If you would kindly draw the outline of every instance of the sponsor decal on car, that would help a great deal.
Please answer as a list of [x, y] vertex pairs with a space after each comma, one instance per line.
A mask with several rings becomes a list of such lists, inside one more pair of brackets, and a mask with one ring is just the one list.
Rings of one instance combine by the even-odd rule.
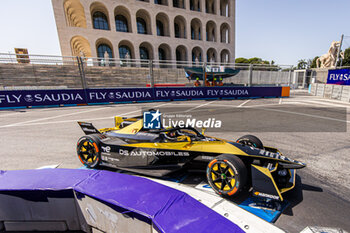
[[101, 146], [101, 150], [102, 148], [103, 152], [110, 153], [111, 151], [111, 147], [109, 146]]
[[95, 133], [97, 131], [94, 129], [90, 129], [85, 127], [81, 129], [84, 129], [82, 130], [87, 132], [91, 132]]
[[256, 196], [264, 197], [273, 199], [278, 200], [279, 200], [279, 197], [275, 195], [268, 194], [259, 192], [254, 192], [253, 194]]
[[129, 156], [190, 156], [190, 153], [185, 151], [150, 151], [152, 150], [147, 151], [143, 150], [144, 151], [131, 151], [127, 150], [119, 149], [119, 153], [120, 155]]

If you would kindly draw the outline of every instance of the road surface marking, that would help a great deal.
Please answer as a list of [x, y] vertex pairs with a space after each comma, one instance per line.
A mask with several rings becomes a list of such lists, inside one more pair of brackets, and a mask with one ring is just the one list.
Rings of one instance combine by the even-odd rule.
[[215, 101], [208, 102], [197, 106], [189, 109], [183, 112], [189, 112], [193, 110], [197, 109], [210, 104], [215, 102], [217, 100], [213, 100]]
[[[38, 119], [36, 122], [36, 120], [29, 121], [18, 123], [1, 126], [0, 127], [1, 128], [15, 127], [28, 126], [40, 125], [51, 124], [64, 123], [75, 122], [84, 120], [85, 121], [102, 120], [114, 118], [115, 115], [112, 116], [99, 118], [85, 119], [83, 118], [71, 120], [54, 121], [46, 122], [37, 122], [37, 121], [44, 120], [44, 118]], [[117, 115], [119, 116], [125, 116], [132, 113], [140, 112], [141, 109], [137, 109], [139, 110], [135, 110], [120, 114]], [[163, 105], [167, 105], [170, 103], [167, 103], [159, 105], [153, 106], [152, 105], [153, 108], [158, 107], [165, 106]], [[66, 114], [58, 116], [57, 117], [67, 116], [70, 115], [75, 115], [79, 113], [73, 113], [71, 114]], [[98, 109], [94, 109], [94, 111], [100, 110], [104, 108], [100, 108]], [[86, 111], [82, 112], [78, 112], [81, 113], [83, 113], [88, 112], [90, 111]], [[91, 109], [90, 112], [92, 111]], [[32, 123], [35, 122], [37, 123]]]
[[237, 106], [238, 108], [242, 107], [246, 104], [252, 100], [253, 99], [249, 99]]

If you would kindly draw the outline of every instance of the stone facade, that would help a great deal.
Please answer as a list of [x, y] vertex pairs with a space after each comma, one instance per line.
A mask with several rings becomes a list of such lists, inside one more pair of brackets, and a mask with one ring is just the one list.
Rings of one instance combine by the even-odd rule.
[[[140, 47], [148, 49], [149, 59], [160, 60], [170, 60], [191, 61], [196, 59], [204, 61], [227, 62], [234, 62], [235, 54], [235, 0], [151, 0], [147, 1], [131, 0], [107, 0], [103, 1], [87, 0], [52, 0], [61, 49], [63, 56], [75, 56], [98, 57], [98, 47], [103, 44], [111, 48], [113, 58], [120, 58], [119, 49], [122, 45], [130, 48], [130, 59], [140, 59]], [[108, 30], [95, 29], [101, 22], [96, 15], [102, 13], [106, 19]], [[125, 19], [127, 32], [117, 31], [116, 19]], [[145, 34], [139, 34], [138, 29], [140, 21], [145, 23]], [[159, 54], [162, 49], [163, 57]]]

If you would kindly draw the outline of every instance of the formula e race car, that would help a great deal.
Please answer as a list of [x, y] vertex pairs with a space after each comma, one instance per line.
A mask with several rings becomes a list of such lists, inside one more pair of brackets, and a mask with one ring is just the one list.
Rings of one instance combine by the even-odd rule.
[[154, 129], [146, 129], [143, 124], [143, 118], [141, 116], [132, 118], [115, 117], [115, 127], [111, 128], [96, 129], [91, 123], [78, 122], [80, 126], [86, 135], [79, 139], [77, 145], [77, 153], [80, 160], [84, 165], [90, 168], [95, 168], [99, 166], [106, 166], [151, 176], [164, 176], [173, 172], [192, 167], [199, 168], [206, 172], [208, 183], [220, 196], [238, 196], [244, 187], [252, 188], [253, 195], [278, 200], [283, 200], [282, 194], [294, 188], [296, 179], [296, 169], [305, 168], [305, 164], [285, 157], [278, 149], [264, 146], [258, 138], [252, 135], [243, 136], [236, 141], [230, 141], [208, 136], [191, 127], [178, 127]]

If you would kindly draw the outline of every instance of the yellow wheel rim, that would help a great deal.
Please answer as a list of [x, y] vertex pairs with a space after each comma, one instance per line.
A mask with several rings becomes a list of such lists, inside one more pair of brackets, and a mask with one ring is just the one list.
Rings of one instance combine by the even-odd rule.
[[97, 158], [96, 151], [94, 143], [93, 143], [88, 140], [87, 140], [83, 142], [79, 149], [79, 154], [85, 163], [91, 164], [95, 162]]
[[222, 191], [228, 191], [232, 190], [235, 186], [236, 181], [234, 172], [230, 165], [225, 162], [223, 162], [219, 161], [213, 165], [211, 172], [211, 177], [212, 181], [217, 188]]

